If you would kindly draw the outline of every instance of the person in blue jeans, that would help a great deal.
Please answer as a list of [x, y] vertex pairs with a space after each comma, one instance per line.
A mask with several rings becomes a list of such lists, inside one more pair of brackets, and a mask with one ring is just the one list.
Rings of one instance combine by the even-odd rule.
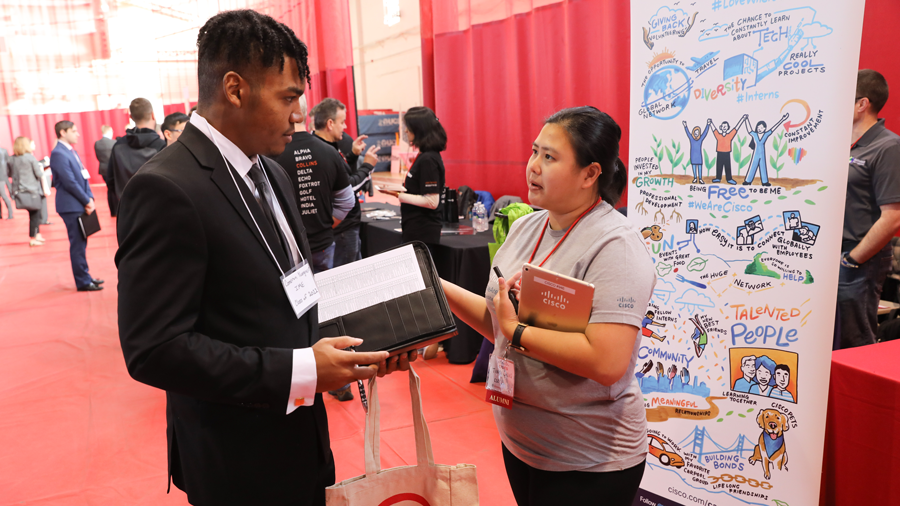
[[691, 183], [705, 184], [702, 178], [703, 157], [702, 148], [702, 144], [712, 124], [712, 120], [708, 118], [706, 126], [702, 133], [699, 126], [695, 126], [692, 130], [689, 130], [686, 120], [682, 122], [690, 143], [690, 160], [694, 177]]
[[754, 150], [749, 170], [742, 185], [750, 185], [754, 179], [757, 171], [759, 169], [762, 186], [771, 186], [768, 177], [765, 144], [777, 128], [788, 119], [790, 113], [785, 113], [777, 124], [770, 129], [766, 129], [767, 125], [765, 121], [759, 121], [756, 125], [755, 131], [750, 131], [748, 119], [744, 125], [751, 137], [750, 148]]

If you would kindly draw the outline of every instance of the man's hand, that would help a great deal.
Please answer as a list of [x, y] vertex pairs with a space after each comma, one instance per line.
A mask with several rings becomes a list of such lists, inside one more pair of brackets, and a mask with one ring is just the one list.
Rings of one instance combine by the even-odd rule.
[[374, 167], [378, 161], [377, 152], [379, 148], [374, 145], [367, 150], [364, 159], [364, 163], [368, 163]]
[[388, 358], [386, 361], [379, 362], [377, 377], [383, 377], [388, 374], [398, 371], [408, 371], [410, 367], [409, 364], [417, 359], [418, 355], [417, 350], [413, 350], [407, 353], [401, 353], [400, 355]]
[[353, 154], [358, 156], [362, 152], [366, 145], [365, 140], [369, 137], [366, 135], [361, 135], [356, 138], [352, 144], [352, 150]]
[[[362, 344], [363, 340], [346, 336], [335, 338], [323, 338], [312, 347], [316, 364], [317, 379], [316, 392], [320, 393], [339, 389], [355, 380], [366, 380], [376, 375], [381, 369], [378, 365], [388, 360], [388, 352], [365, 352], [357, 353], [345, 350], [345, 348]], [[388, 367], [386, 363], [384, 369], [386, 374]]]
[[85, 212], [89, 215], [93, 213], [95, 209], [95, 204], [93, 199], [91, 199], [87, 205], [85, 207]]

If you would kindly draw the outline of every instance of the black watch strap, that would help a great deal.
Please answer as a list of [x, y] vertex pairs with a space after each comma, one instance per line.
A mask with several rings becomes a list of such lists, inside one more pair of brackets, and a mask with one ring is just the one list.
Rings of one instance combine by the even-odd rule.
[[514, 332], [512, 340], [510, 346], [519, 351], [527, 351], [521, 344], [521, 338], [524, 331], [527, 327], [525, 324], [519, 323], [516, 328]]

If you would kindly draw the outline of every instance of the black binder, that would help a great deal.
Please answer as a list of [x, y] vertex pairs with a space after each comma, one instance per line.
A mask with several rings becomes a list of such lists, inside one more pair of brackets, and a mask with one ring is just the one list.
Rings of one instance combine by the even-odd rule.
[[86, 240], [91, 235], [101, 230], [99, 221], [96, 209], [90, 214], [84, 213], [77, 219], [83, 236]]
[[425, 244], [417, 241], [399, 246], [397, 248], [412, 244], [417, 260], [426, 288], [420, 291], [384, 302], [320, 323], [320, 337], [337, 337], [346, 335], [362, 339], [363, 343], [355, 348], [359, 351], [387, 351], [395, 355], [441, 341], [457, 335], [457, 326], [448, 304], [429, 250]]

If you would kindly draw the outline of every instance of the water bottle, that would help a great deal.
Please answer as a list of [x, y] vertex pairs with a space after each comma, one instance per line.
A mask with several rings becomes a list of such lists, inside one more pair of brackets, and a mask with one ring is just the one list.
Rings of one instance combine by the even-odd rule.
[[481, 202], [476, 202], [473, 207], [473, 213], [472, 224], [477, 233], [487, 231], [489, 227], [488, 222], [487, 213], [484, 204]]

